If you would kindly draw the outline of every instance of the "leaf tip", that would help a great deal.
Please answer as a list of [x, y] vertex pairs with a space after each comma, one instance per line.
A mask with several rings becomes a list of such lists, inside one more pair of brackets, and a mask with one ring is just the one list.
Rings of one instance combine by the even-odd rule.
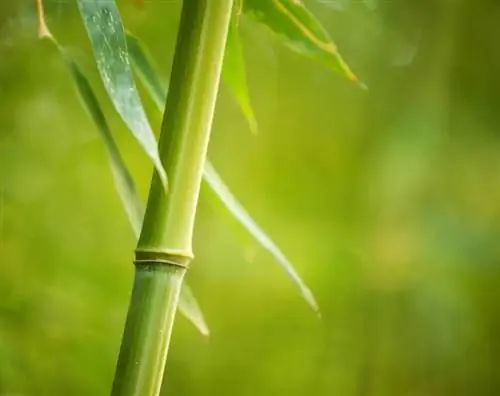
[[364, 91], [368, 91], [369, 89], [367, 85], [361, 81], [357, 80], [356, 79], [356, 84]]
[[200, 331], [201, 335], [207, 338], [210, 338], [210, 331], [208, 327], [205, 323], [198, 325], [198, 330]]
[[252, 135], [257, 136], [259, 131], [258, 130], [258, 124], [256, 119], [254, 115], [247, 117], [249, 125], [250, 130], [252, 134]]
[[36, 0], [36, 4], [38, 19], [38, 36], [40, 39], [47, 38], [51, 39], [53, 38], [51, 33], [47, 25], [45, 20], [45, 16], [43, 4], [43, 0]]
[[302, 290], [303, 297], [318, 317], [320, 320], [321, 318], [321, 314], [318, 303], [317, 302], [312, 292], [308, 287], [304, 286]]
[[158, 175], [165, 190], [167, 190], [168, 186], [168, 180], [166, 172], [161, 161], [159, 157], [159, 155], [155, 155], [153, 159], [155, 168], [156, 168]]

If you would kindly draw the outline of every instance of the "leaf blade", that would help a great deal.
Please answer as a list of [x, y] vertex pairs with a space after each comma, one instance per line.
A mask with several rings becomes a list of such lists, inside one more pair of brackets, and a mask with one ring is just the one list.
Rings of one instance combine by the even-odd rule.
[[313, 294], [302, 279], [286, 256], [271, 238], [262, 230], [245, 209], [237, 200], [226, 185], [211, 163], [207, 162], [204, 171], [204, 179], [219, 199], [231, 213], [250, 234], [257, 241], [269, 252], [282, 267], [300, 290], [304, 299], [316, 313], [319, 313], [319, 308]]
[[149, 123], [133, 79], [123, 25], [115, 0], [78, 0], [78, 6], [91, 43], [98, 70], [106, 90], [116, 109], [134, 136], [153, 163], [165, 187], [167, 182], [167, 177], [158, 153], [158, 147], [155, 136]]
[[184, 316], [194, 325], [203, 336], [210, 336], [210, 331], [203, 316], [202, 311], [193, 293], [191, 288], [184, 282], [180, 292], [179, 303], [179, 309]]
[[150, 55], [147, 50], [142, 44], [139, 39], [129, 32], [126, 32], [126, 39], [130, 60], [135, 71], [141, 81], [148, 88], [146, 89], [155, 91], [152, 97], [157, 107], [161, 109], [165, 106], [167, 93], [166, 89], [163, 89], [164, 84], [155, 72], [153, 68], [153, 62]]
[[230, 89], [249, 125], [251, 132], [256, 134], [258, 129], [257, 121], [252, 107], [247, 83], [244, 56], [238, 27], [236, 19], [238, 17], [236, 13], [232, 18], [229, 30], [224, 58], [222, 77], [224, 82]]
[[276, 35], [292, 50], [302, 55], [318, 61], [347, 79], [365, 88], [364, 84], [360, 82], [339, 53], [335, 44], [321, 24], [300, 0], [244, 0], [244, 11], [257, 21], [263, 24]]
[[73, 59], [71, 59], [61, 48], [61, 52], [65, 60], [69, 72], [72, 77], [85, 108], [90, 115], [95, 124], [107, 151], [109, 162], [114, 178], [116, 187], [123, 206], [135, 235], [138, 238], [144, 213], [144, 209], [139, 197], [132, 177], [120, 153], [117, 145], [112, 135], [102, 110], [88, 80]]

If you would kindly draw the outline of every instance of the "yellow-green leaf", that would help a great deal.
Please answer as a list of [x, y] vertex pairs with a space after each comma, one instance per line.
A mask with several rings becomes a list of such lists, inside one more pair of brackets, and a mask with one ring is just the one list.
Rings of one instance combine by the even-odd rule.
[[233, 15], [229, 30], [224, 59], [222, 76], [224, 83], [228, 86], [239, 105], [249, 124], [250, 128], [253, 133], [257, 133], [257, 123], [251, 103], [247, 84], [244, 57], [237, 21], [238, 15]]
[[78, 4], [82, 18], [92, 45], [94, 55], [102, 81], [117, 111], [153, 162], [158, 173], [166, 186], [167, 177], [160, 159], [156, 139], [148, 120], [135, 85], [129, 59], [124, 30], [119, 12], [114, 0], [78, 0]]
[[129, 57], [131, 61], [135, 71], [144, 85], [150, 90], [155, 91], [152, 98], [157, 106], [160, 108], [164, 108], [166, 101], [166, 90], [163, 89], [163, 84], [162, 82], [152, 68], [152, 63], [150, 55], [139, 40], [134, 36], [128, 32], [126, 34], [126, 39], [129, 53]]
[[319, 314], [319, 309], [313, 294], [296, 271], [292, 264], [278, 246], [274, 242], [252, 218], [242, 205], [237, 200], [223, 181], [213, 166], [208, 161], [204, 170], [204, 179], [227, 209], [261, 246], [265, 248], [275, 259], [290, 277], [300, 290], [303, 297], [314, 310]]
[[274, 33], [279, 36], [288, 47], [300, 54], [316, 60], [348, 79], [363, 86], [339, 53], [335, 44], [323, 26], [300, 0], [243, 0], [244, 12], [267, 27]]

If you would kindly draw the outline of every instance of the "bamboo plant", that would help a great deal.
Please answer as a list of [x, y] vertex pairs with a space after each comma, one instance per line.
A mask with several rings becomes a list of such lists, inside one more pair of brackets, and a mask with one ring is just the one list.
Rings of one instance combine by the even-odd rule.
[[[145, 209], [139, 199], [133, 180], [110, 130], [103, 111], [88, 79], [78, 64], [52, 34], [46, 24], [42, 0], [36, 0], [39, 19], [39, 36], [52, 42], [60, 53], [68, 68], [83, 104], [95, 124], [107, 151], [117, 190], [138, 241], [135, 251], [135, 277], [111, 395], [119, 396], [152, 396], [160, 393], [170, 338], [177, 308], [206, 336], [209, 332], [199, 305], [183, 279], [193, 259], [192, 239], [200, 186], [204, 180], [229, 213], [272, 255], [297, 285], [308, 304], [318, 313], [318, 307], [312, 293], [299, 276], [285, 255], [265, 232], [259, 227], [231, 193], [215, 169], [206, 159], [219, 85], [221, 78], [230, 88], [249, 124], [250, 129], [255, 132], [258, 126], [253, 112], [246, 82], [246, 74], [238, 24], [242, 13], [265, 26], [295, 52], [316, 60], [348, 79], [364, 87], [339, 54], [328, 34], [311, 12], [298, 0], [184, 0], [168, 91], [141, 41], [124, 29], [119, 10], [114, 0], [77, 0], [82, 19], [88, 33], [101, 79], [113, 105], [154, 165], [148, 200]], [[134, 71], [164, 116], [158, 145], [149, 123], [134, 81]]]

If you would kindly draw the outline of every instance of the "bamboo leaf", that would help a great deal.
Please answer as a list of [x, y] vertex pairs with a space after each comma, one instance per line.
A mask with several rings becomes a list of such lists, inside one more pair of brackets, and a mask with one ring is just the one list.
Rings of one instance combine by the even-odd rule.
[[[39, 20], [39, 37], [48, 39], [56, 46], [66, 64], [68, 71], [72, 78], [83, 106], [95, 124], [106, 149], [116, 188], [127, 216], [136, 237], [139, 238], [144, 211], [143, 205], [138, 194], [132, 177], [121, 155], [118, 147], [113, 137], [101, 107], [88, 79], [68, 52], [62, 47], [51, 33], [45, 22], [41, 0], [37, 0]], [[204, 335], [209, 336], [209, 330], [201, 310], [189, 286], [184, 281], [179, 298], [179, 311]]]
[[193, 323], [200, 333], [205, 336], [209, 336], [210, 332], [198, 303], [193, 293], [191, 288], [184, 282], [180, 293], [179, 304], [179, 309], [186, 318]]
[[84, 106], [94, 122], [107, 151], [117, 190], [130, 223], [136, 237], [139, 235], [144, 211], [142, 204], [136, 190], [134, 182], [130, 173], [127, 168], [114, 139], [112, 135], [102, 110], [88, 80], [73, 59], [61, 48], [61, 53], [67, 65], [69, 71], [72, 77]]
[[124, 30], [119, 12], [114, 0], [78, 0], [79, 9], [92, 45], [94, 55], [101, 78], [108, 93], [116, 109], [154, 164], [159, 175], [166, 186], [167, 177], [159, 157], [156, 139], [148, 120], [135, 85], [129, 59]]
[[247, 84], [244, 57], [239, 31], [236, 18], [239, 16], [237, 14], [233, 16], [230, 26], [225, 52], [222, 76], [223, 80], [231, 90], [249, 124], [250, 128], [253, 133], [257, 133], [257, 123], [251, 103]]
[[314, 310], [319, 314], [319, 309], [316, 301], [311, 291], [297, 273], [292, 264], [285, 255], [268, 235], [262, 230], [245, 209], [237, 200], [225, 184], [222, 179], [211, 164], [207, 162], [204, 172], [204, 179], [225, 206], [230, 212], [252, 236], [256, 240], [268, 251], [283, 268], [296, 284], [301, 292], [303, 297]]
[[[304, 298], [307, 302], [315, 311], [319, 313], [318, 306], [312, 293], [300, 277], [289, 260], [269, 236], [261, 229], [244, 208], [233, 195], [224, 183], [212, 165], [207, 161], [204, 171], [204, 179], [210, 188], [228, 211], [247, 231], [256, 241], [272, 255], [280, 266], [282, 266], [299, 288]], [[137, 74], [147, 81], [145, 85], [154, 102], [159, 104], [159, 110], [163, 110], [162, 98], [166, 97], [166, 89], [163, 85], [152, 88], [152, 81], [161, 81], [158, 77], [147, 74], [152, 72], [156, 74], [154, 68], [151, 64], [141, 70]], [[138, 67], [145, 66], [143, 62], [133, 60], [133, 64]], [[133, 59], [136, 54], [131, 51], [130, 55]]]
[[166, 91], [163, 87], [163, 84], [159, 77], [155, 72], [153, 68], [153, 63], [150, 55], [146, 49], [138, 39], [130, 33], [126, 31], [126, 38], [129, 55], [130, 60], [134, 68], [134, 70], [142, 82], [147, 88], [156, 92], [151, 96], [158, 108], [163, 109], [166, 102]]
[[336, 45], [322, 25], [300, 0], [244, 0], [243, 6], [244, 11], [254, 19], [268, 27], [272, 32], [278, 35], [289, 48], [300, 54], [316, 60], [348, 79], [364, 87], [338, 52]]

